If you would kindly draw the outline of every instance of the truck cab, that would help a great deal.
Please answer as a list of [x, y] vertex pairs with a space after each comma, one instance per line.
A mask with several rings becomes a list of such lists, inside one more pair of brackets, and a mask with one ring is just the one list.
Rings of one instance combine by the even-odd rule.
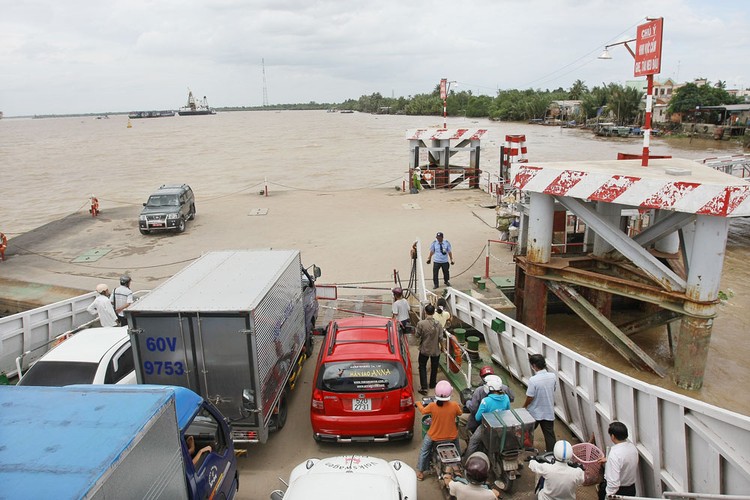
[[[240, 487], [234, 448], [225, 419], [214, 406], [190, 390], [180, 387], [172, 387], [175, 393], [177, 419], [183, 446], [182, 452], [190, 498], [195, 499], [211, 498], [219, 493], [218, 498], [232, 498]], [[200, 452], [209, 446], [211, 451]]]

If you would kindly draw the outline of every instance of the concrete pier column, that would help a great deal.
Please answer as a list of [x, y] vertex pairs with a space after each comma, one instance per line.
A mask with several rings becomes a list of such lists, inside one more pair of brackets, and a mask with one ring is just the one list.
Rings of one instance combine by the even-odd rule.
[[[614, 203], [597, 202], [596, 207], [596, 211], [600, 216], [608, 221], [612, 225], [619, 227], [620, 225], [622, 206]], [[594, 237], [593, 253], [595, 256], [602, 257], [614, 249], [615, 248], [600, 236], [597, 233]]]
[[544, 333], [546, 326], [547, 290], [544, 280], [535, 276], [544, 275], [544, 269], [535, 267], [534, 263], [549, 263], [551, 255], [552, 236], [554, 217], [554, 197], [538, 193], [530, 193], [529, 220], [527, 242], [527, 258], [529, 264], [525, 279], [523, 307], [523, 322], [536, 331]]
[[536, 263], [549, 263], [551, 254], [552, 236], [554, 217], [554, 198], [549, 195], [531, 192], [530, 195], [527, 257], [529, 262]]
[[[656, 241], [654, 247], [657, 251], [668, 254], [676, 254], [679, 250], [679, 234], [675, 231], [666, 235], [662, 238]], [[658, 222], [666, 217], [673, 212], [661, 210], [657, 210], [655, 216], [655, 222]]]
[[689, 261], [686, 294], [689, 300], [684, 303], [685, 310], [691, 316], [683, 316], [676, 344], [675, 356], [674, 381], [680, 387], [691, 390], [698, 390], [702, 387], [713, 322], [713, 317], [716, 313], [715, 301], [717, 300], [726, 247], [729, 219], [722, 217], [699, 215], [695, 223], [695, 235]]

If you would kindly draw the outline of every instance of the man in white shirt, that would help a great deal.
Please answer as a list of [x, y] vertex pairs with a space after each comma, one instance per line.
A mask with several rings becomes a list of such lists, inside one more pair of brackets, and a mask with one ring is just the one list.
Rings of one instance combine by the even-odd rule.
[[614, 444], [611, 448], [607, 457], [602, 457], [599, 461], [605, 465], [604, 481], [599, 486], [599, 500], [603, 500], [610, 495], [621, 495], [636, 496], [636, 483], [639, 455], [636, 447], [632, 442], [627, 441], [628, 435], [627, 427], [621, 422], [616, 421], [609, 424], [608, 433], [610, 438]]
[[91, 314], [97, 316], [102, 327], [112, 327], [117, 326], [117, 317], [109, 298], [109, 290], [107, 284], [99, 284], [96, 288], [97, 295], [93, 302], [88, 306], [87, 311]]
[[410, 307], [408, 301], [404, 298], [402, 288], [396, 287], [392, 289], [394, 300], [392, 307], [392, 320], [398, 325], [400, 333], [408, 333], [410, 320]]
[[539, 354], [532, 354], [529, 359], [534, 375], [530, 377], [526, 393], [527, 397], [524, 406], [536, 421], [536, 426], [541, 426], [545, 442], [545, 451], [552, 452], [555, 445], [554, 422], [555, 418], [554, 407], [554, 394], [557, 383], [557, 378], [555, 374], [547, 371], [545, 358]]
[[129, 287], [132, 281], [129, 275], [123, 275], [120, 279], [120, 286], [115, 289], [113, 295], [112, 293], [111, 301], [117, 315], [120, 326], [127, 326], [127, 318], [125, 315], [124, 310], [132, 304], [134, 300], [133, 293]]
[[529, 465], [529, 469], [544, 478], [537, 487], [537, 500], [576, 500], [576, 492], [578, 487], [583, 484], [585, 477], [584, 470], [575, 464], [571, 465], [570, 461], [573, 457], [572, 446], [568, 441], [560, 440], [555, 444], [554, 451], [555, 463], [542, 462], [532, 460]]

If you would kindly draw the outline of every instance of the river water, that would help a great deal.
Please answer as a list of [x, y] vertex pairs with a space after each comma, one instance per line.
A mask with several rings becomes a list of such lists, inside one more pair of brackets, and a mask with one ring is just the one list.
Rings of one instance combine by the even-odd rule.
[[[428, 117], [327, 113], [323, 111], [286, 111], [278, 112], [226, 112], [211, 116], [159, 118], [131, 120], [132, 128], [127, 128], [128, 117], [94, 118], [0, 119], [0, 160], [3, 190], [0, 199], [0, 231], [11, 237], [88, 206], [88, 199], [92, 194], [109, 204], [140, 204], [154, 188], [164, 182], [185, 182], [191, 185], [199, 198], [216, 197], [260, 187], [266, 178], [277, 189], [335, 190], [356, 187], [392, 187], [408, 168], [408, 144], [404, 133], [410, 129], [442, 126], [442, 117]], [[481, 168], [496, 173], [500, 149], [506, 134], [525, 134], [530, 161], [600, 160], [615, 159], [617, 152], [641, 153], [641, 139], [596, 139], [591, 132], [557, 127], [448, 118], [448, 127], [486, 128], [488, 132], [482, 143]], [[669, 142], [654, 137], [651, 146], [652, 153], [694, 159], [742, 152], [739, 145], [725, 141], [681, 140]]]
[[[409, 165], [407, 129], [441, 127], [443, 117], [425, 117], [327, 113], [323, 111], [286, 111], [278, 112], [230, 112], [207, 116], [132, 120], [130, 129], [126, 116], [46, 119], [0, 119], [0, 161], [3, 189], [0, 198], [0, 230], [11, 238], [76, 211], [86, 211], [92, 193], [106, 206], [140, 205], [154, 188], [165, 182], [185, 182], [191, 185], [199, 202], [243, 192], [258, 192], [267, 179], [270, 189], [327, 192], [357, 188], [389, 189], [401, 184]], [[747, 264], [750, 254], [750, 225], [743, 220], [732, 221], [721, 287], [734, 296], [719, 308], [703, 392], [689, 395], [750, 415], [750, 405], [744, 391], [733, 391], [731, 381], [750, 377], [750, 348], [745, 339], [750, 323], [746, 313], [750, 308], [750, 273]], [[484, 128], [489, 131], [482, 142], [481, 169], [493, 172], [498, 170], [499, 151], [506, 134], [524, 134], [530, 162], [616, 159], [617, 152], [641, 153], [642, 139], [604, 139], [582, 130], [448, 117], [448, 128]], [[624, 373], [676, 390], [669, 382], [637, 373], [577, 319], [569, 315], [547, 322], [556, 326], [553, 338]], [[742, 153], [741, 145], [724, 141], [652, 138], [651, 154], [697, 159]], [[661, 363], [669, 365], [666, 335], [645, 333], [634, 339]]]

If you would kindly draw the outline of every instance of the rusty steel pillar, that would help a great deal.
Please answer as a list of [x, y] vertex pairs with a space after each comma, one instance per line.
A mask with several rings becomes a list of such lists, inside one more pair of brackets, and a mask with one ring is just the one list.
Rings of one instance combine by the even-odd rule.
[[698, 390], [702, 387], [710, 341], [725, 253], [729, 222], [729, 218], [698, 215], [695, 224], [695, 232], [689, 259], [686, 295], [688, 299], [684, 305], [687, 315], [683, 316], [676, 344], [673, 380], [679, 387], [691, 390]]
[[527, 239], [527, 259], [529, 263], [528, 269], [526, 273], [523, 306], [523, 320], [527, 325], [540, 333], [544, 333], [546, 326], [547, 296], [547, 289], [543, 279], [536, 277], [545, 273], [544, 269], [533, 265], [549, 263], [551, 257], [552, 239], [554, 216], [554, 198], [549, 195], [531, 192], [530, 197], [528, 234]]

